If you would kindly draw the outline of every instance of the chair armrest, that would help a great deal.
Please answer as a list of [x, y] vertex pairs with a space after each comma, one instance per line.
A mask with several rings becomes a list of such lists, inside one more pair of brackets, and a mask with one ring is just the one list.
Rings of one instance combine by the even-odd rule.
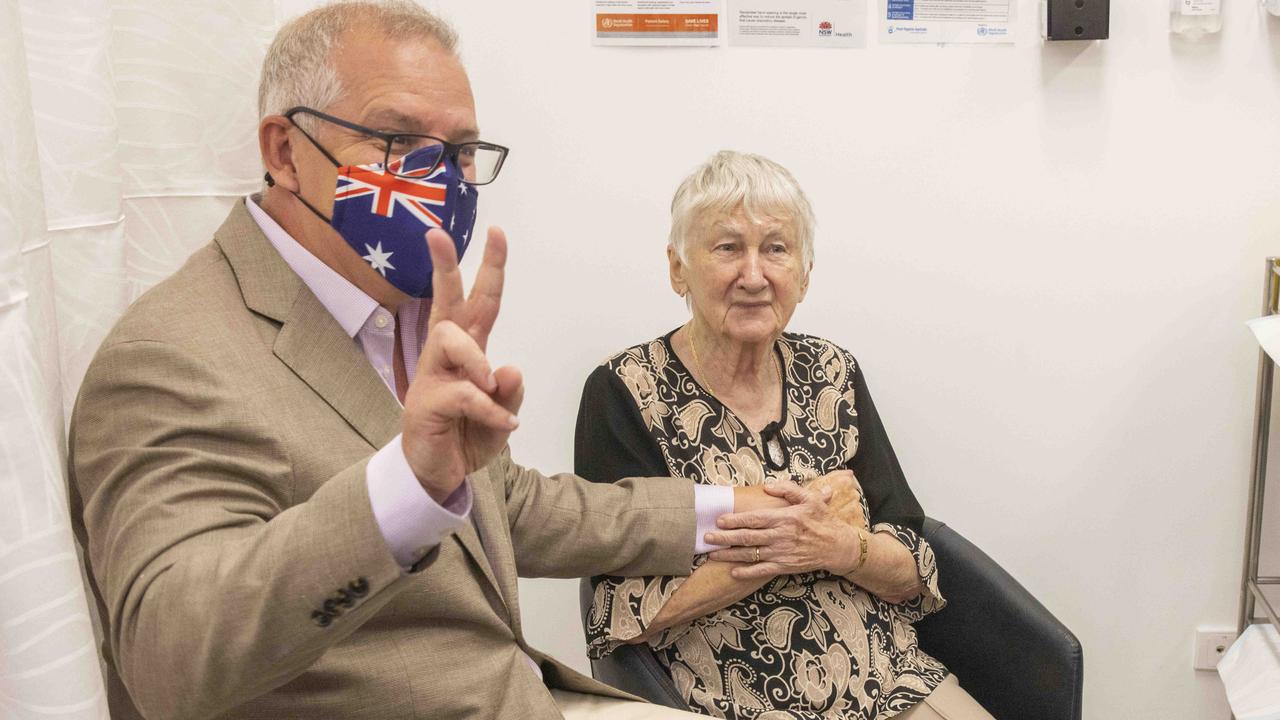
[[[680, 696], [667, 670], [663, 667], [647, 644], [623, 646], [602, 658], [591, 661], [592, 674], [595, 679], [656, 704], [687, 711], [690, 707]], [[580, 580], [580, 608], [585, 633], [594, 593], [590, 577]]]
[[945, 524], [926, 517], [922, 534], [934, 550], [938, 565], [939, 588], [948, 606], [915, 624], [922, 649], [945, 664], [960, 680], [965, 689], [997, 719], [1012, 720], [1035, 717], [1039, 720], [1080, 720], [1082, 712], [1083, 662], [1081, 645], [1075, 636], [994, 560]]

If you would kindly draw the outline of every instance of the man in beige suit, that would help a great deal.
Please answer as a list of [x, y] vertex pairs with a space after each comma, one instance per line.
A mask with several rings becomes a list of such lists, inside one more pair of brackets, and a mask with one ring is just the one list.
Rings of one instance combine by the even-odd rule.
[[[523, 636], [516, 578], [689, 573], [701, 533], [721, 512], [788, 503], [748, 490], [697, 493], [687, 480], [666, 478], [599, 486], [568, 475], [545, 477], [515, 464], [504, 449], [523, 395], [521, 376], [513, 367], [491, 371], [483, 350], [499, 309], [506, 244], [501, 231], [491, 229], [471, 296], [464, 299], [453, 241], [439, 229], [429, 234], [433, 297], [415, 297], [387, 280], [386, 270], [416, 267], [383, 249], [360, 254], [335, 217], [335, 177], [386, 159], [403, 142], [422, 152], [439, 146], [441, 157], [422, 172], [460, 173], [450, 192], [465, 194], [497, 174], [505, 149], [479, 141], [471, 91], [446, 25], [411, 4], [390, 2], [323, 7], [282, 28], [263, 66], [259, 139], [272, 187], [236, 205], [210, 244], [131, 307], [103, 344], [84, 380], [69, 436], [73, 513], [101, 616], [113, 718], [549, 718], [569, 716], [656, 717], [670, 711], [634, 702], [529, 647]], [[826, 509], [816, 491], [805, 502], [810, 512]]]

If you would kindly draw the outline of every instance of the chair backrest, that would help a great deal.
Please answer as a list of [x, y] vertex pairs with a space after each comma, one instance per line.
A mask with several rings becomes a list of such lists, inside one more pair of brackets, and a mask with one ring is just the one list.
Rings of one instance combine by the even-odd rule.
[[939, 569], [939, 590], [948, 603], [945, 608], [915, 624], [921, 649], [944, 663], [959, 679], [963, 687], [998, 719], [1080, 720], [1082, 714], [1083, 656], [1079, 640], [1018, 582], [985, 553], [945, 524], [927, 517], [922, 533], [934, 551]]

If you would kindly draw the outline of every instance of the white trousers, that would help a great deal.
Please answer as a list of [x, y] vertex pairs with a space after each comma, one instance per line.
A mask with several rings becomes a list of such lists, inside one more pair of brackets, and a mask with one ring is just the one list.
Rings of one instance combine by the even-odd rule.
[[551, 688], [551, 694], [566, 720], [690, 720], [704, 716], [659, 705], [571, 692]]
[[[554, 689], [550, 691], [566, 720], [687, 720], [704, 716], [651, 704], [570, 692]], [[896, 717], [901, 720], [995, 720], [961, 687], [954, 674], [950, 676], [919, 704]]]
[[944, 682], [920, 703], [898, 716], [895, 720], [995, 720], [992, 716], [984, 709], [961, 687], [955, 675], [948, 675]]

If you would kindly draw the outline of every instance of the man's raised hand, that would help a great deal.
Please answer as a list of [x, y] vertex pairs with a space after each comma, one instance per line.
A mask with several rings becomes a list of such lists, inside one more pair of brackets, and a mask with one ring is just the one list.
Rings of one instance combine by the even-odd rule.
[[518, 422], [516, 416], [523, 398], [523, 377], [515, 367], [491, 369], [484, 351], [499, 311], [507, 251], [505, 235], [499, 228], [490, 228], [483, 259], [470, 295], [464, 298], [463, 285], [454, 244], [445, 231], [433, 230], [426, 235], [433, 266], [433, 297], [427, 336], [413, 383], [406, 394], [402, 426], [402, 443], [406, 459], [426, 491], [438, 502], [443, 502], [462, 482], [467, 474], [487, 464], [501, 451]]
[[500, 307], [503, 290], [507, 245], [505, 233], [499, 227], [491, 227], [488, 231], [483, 258], [470, 294], [464, 299], [462, 279], [458, 266], [458, 259], [453, 242], [445, 231], [437, 229], [430, 230], [426, 236], [433, 264], [433, 299], [428, 324], [428, 339], [437, 322], [449, 321], [459, 326], [473, 338], [481, 351], [485, 350]]

